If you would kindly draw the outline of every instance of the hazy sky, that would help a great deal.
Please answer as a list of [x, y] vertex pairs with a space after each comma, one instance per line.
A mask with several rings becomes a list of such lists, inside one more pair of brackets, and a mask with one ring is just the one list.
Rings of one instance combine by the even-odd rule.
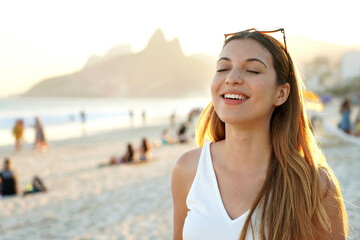
[[252, 0], [216, 1], [208, 0], [204, 1], [188, 0], [129, 0], [125, 1], [105, 0], [34, 0], [30, 1], [6, 0], [0, 0], [0, 96], [6, 96], [24, 91], [37, 82], [49, 77], [79, 70], [90, 56], [95, 54], [102, 55], [113, 46], [121, 44], [131, 44], [134, 52], [138, 51], [145, 47], [146, 43], [157, 28], [161, 29], [168, 40], [178, 37], [184, 51], [187, 55], [201, 52], [213, 54], [218, 54], [222, 43], [224, 33], [240, 31], [251, 27], [266, 28], [284, 27], [288, 36], [299, 35], [310, 39], [349, 45], [360, 44], [360, 32], [355, 28], [358, 21], [358, 5], [356, 0], [344, 0], [340, 1], [324, 0], [304, 0], [300, 1], [282, 0], [270, 0], [256, 1]]

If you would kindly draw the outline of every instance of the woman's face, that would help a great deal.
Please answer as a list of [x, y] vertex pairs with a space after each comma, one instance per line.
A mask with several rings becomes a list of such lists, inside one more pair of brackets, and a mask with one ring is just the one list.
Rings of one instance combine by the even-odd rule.
[[270, 52], [259, 43], [251, 39], [242, 39], [240, 40], [231, 40], [223, 49], [217, 63], [217, 70], [212, 82], [211, 89], [212, 100], [215, 110], [222, 121], [231, 124], [248, 123], [252, 124], [269, 122], [276, 103], [276, 98], [278, 94], [278, 87], [276, 83], [276, 74]]

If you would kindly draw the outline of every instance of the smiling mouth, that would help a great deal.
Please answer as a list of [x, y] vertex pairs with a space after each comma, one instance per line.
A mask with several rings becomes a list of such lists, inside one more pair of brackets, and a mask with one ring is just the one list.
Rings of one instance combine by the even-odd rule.
[[238, 94], [224, 94], [221, 96], [225, 99], [234, 100], [246, 100], [250, 97], [248, 97]]

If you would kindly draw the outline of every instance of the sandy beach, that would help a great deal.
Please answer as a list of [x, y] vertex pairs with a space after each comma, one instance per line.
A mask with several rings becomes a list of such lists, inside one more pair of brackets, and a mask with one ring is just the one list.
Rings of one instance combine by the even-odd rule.
[[[153, 147], [153, 161], [144, 164], [130, 165], [123, 165], [99, 168], [98, 164], [108, 161], [109, 157], [113, 155], [121, 155], [125, 150], [126, 143], [130, 141], [139, 146], [142, 137], [146, 136], [153, 142], [159, 141], [161, 131], [165, 126], [153, 126], [131, 129], [114, 131], [86, 137], [61, 141], [53, 143], [47, 152], [36, 152], [28, 148], [17, 154], [12, 153], [9, 148], [0, 148], [1, 157], [9, 156], [13, 159], [14, 167], [19, 179], [19, 187], [22, 192], [27, 184], [35, 174], [39, 175], [44, 181], [50, 191], [32, 195], [6, 198], [0, 199], [0, 233], [1, 239], [147, 239], [171, 239], [172, 233], [172, 204], [170, 184], [172, 167], [177, 158], [185, 151], [194, 148], [194, 144], [173, 145]], [[360, 239], [360, 171], [360, 146], [332, 134], [322, 129], [320, 138], [323, 144], [325, 153], [329, 163], [339, 180], [346, 203], [350, 226], [350, 239]]]

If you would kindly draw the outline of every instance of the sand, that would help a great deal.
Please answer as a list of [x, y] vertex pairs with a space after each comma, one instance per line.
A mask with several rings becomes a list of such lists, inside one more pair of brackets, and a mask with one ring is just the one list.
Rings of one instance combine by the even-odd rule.
[[[138, 146], [142, 136], [148, 136], [153, 143], [158, 139], [163, 126], [156, 126], [110, 132], [82, 138], [53, 143], [50, 149], [43, 153], [26, 149], [18, 154], [8, 153], [8, 149], [2, 149], [1, 156], [10, 155], [14, 162], [14, 167], [19, 177], [19, 186], [22, 191], [35, 173], [41, 176], [48, 188], [49, 192], [31, 195], [0, 199], [0, 239], [159, 239], [171, 239], [172, 233], [172, 204], [170, 184], [172, 167], [177, 158], [185, 151], [194, 148], [193, 144], [162, 146], [153, 148], [153, 161], [144, 164], [130, 165], [123, 165], [99, 168], [98, 164], [107, 161], [111, 155], [124, 153], [126, 143], [130, 140]], [[353, 230], [350, 235], [354, 239], [360, 239], [360, 147], [355, 144], [324, 131], [321, 138], [324, 145], [324, 150], [329, 162], [340, 182], [345, 200], [351, 226]]]

